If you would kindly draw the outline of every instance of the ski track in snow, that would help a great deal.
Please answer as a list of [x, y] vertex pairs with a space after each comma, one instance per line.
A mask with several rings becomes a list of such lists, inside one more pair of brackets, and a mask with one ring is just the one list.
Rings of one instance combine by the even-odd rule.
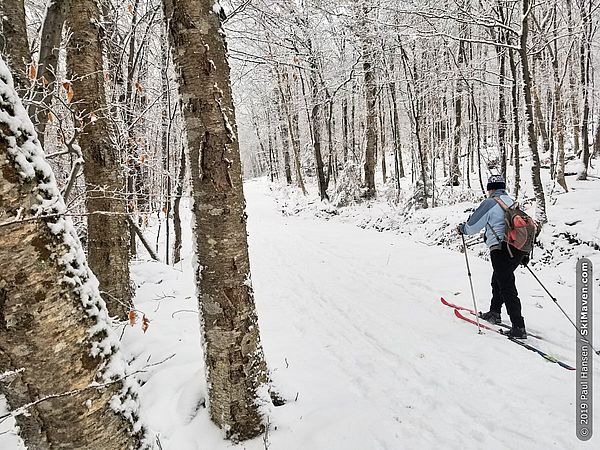
[[[264, 179], [245, 183], [249, 219], [248, 226], [252, 276], [264, 350], [276, 389], [288, 402], [282, 407], [269, 407], [268, 448], [272, 450], [435, 449], [563, 449], [594, 448], [597, 437], [584, 444], [575, 438], [574, 373], [561, 368], [489, 331], [479, 336], [475, 327], [458, 319], [438, 299], [443, 296], [453, 303], [473, 307], [462, 253], [420, 244], [396, 234], [365, 230], [350, 224], [314, 218], [282, 216]], [[150, 319], [149, 331], [143, 333], [139, 324], [124, 329], [123, 348], [132, 355], [145, 383], [141, 388], [141, 419], [159, 436], [164, 450], [265, 449], [263, 437], [237, 445], [223, 439], [222, 433], [209, 420], [203, 404], [206, 386], [191, 257], [191, 232], [184, 219], [184, 261], [173, 267], [150, 261], [136, 262], [131, 269], [137, 284], [136, 307]], [[517, 281], [527, 325], [547, 340], [529, 342], [574, 365], [574, 330], [526, 271], [518, 268]], [[479, 310], [489, 308], [491, 266], [488, 262], [471, 256], [470, 261]], [[573, 288], [552, 283], [552, 288], [572, 315]], [[18, 449], [9, 435], [0, 435], [0, 449]], [[148, 232], [150, 243], [155, 239], [156, 227]], [[543, 274], [553, 281], [558, 274]]]

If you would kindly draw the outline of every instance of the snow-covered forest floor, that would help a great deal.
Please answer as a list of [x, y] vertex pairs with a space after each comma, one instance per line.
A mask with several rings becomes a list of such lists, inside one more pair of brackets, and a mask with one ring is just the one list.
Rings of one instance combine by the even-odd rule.
[[[248, 449], [410, 449], [414, 448], [499, 449], [597, 448], [598, 436], [583, 444], [575, 436], [575, 375], [490, 331], [478, 336], [476, 328], [456, 318], [451, 309], [440, 304], [440, 296], [467, 307], [472, 304], [463, 256], [453, 229], [477, 203], [472, 201], [401, 215], [401, 209], [383, 200], [337, 210], [319, 204], [312, 195], [304, 198], [261, 179], [246, 182], [250, 258], [263, 346], [276, 388], [287, 401], [285, 406], [268, 408], [269, 430], [265, 437], [237, 445], [223, 439], [221, 432], [210, 422], [203, 404], [206, 388], [192, 265], [191, 228], [184, 225], [184, 260], [174, 267], [144, 259], [135, 262], [132, 271], [137, 288], [136, 307], [150, 320], [146, 334], [139, 323], [124, 330], [123, 348], [130, 354], [145, 383], [141, 388], [141, 418], [159, 437], [163, 449], [177, 450], [241, 448]], [[568, 243], [569, 238], [600, 245], [600, 178], [580, 183], [568, 178], [572, 191], [549, 198], [549, 222], [540, 240], [545, 250], [537, 249], [535, 271], [573, 317], [574, 311], [576, 257], [588, 256], [596, 263], [595, 286], [599, 286], [600, 252], [591, 246]], [[575, 331], [529, 273], [519, 267], [516, 280], [528, 329], [544, 337], [536, 346], [574, 366]], [[490, 264], [475, 253], [485, 254], [479, 244], [469, 250], [474, 286], [480, 309], [488, 310]], [[19, 447], [6, 421], [0, 430], [0, 449], [12, 450]], [[154, 240], [158, 226], [146, 231]], [[595, 321], [600, 324], [600, 308], [596, 308]], [[190, 213], [186, 209], [183, 224], [189, 223]]]

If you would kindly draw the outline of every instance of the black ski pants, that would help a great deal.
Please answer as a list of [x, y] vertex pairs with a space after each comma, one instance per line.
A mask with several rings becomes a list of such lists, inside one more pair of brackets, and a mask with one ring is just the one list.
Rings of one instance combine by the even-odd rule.
[[507, 312], [514, 327], [524, 327], [524, 320], [521, 314], [521, 305], [515, 283], [515, 279], [514, 272], [523, 259], [524, 253], [512, 247], [511, 246], [512, 257], [509, 251], [506, 242], [502, 242], [501, 248], [490, 251], [490, 254], [493, 270], [491, 283], [492, 289], [492, 297], [490, 310], [500, 313], [502, 304], [506, 305]]

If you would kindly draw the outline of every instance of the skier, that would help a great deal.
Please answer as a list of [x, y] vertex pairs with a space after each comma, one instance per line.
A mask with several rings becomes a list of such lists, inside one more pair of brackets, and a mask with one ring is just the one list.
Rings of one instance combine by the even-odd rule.
[[528, 255], [511, 246], [509, 250], [508, 244], [504, 241], [505, 231], [505, 212], [496, 199], [501, 199], [508, 207], [515, 202], [506, 192], [506, 184], [502, 175], [491, 175], [488, 180], [487, 187], [488, 197], [479, 206], [466, 222], [458, 225], [457, 230], [459, 234], [472, 235], [486, 228], [484, 240], [489, 249], [493, 270], [491, 283], [492, 287], [492, 296], [490, 310], [485, 313], [479, 313], [481, 318], [493, 324], [501, 323], [501, 307], [504, 302], [513, 327], [507, 333], [509, 337], [523, 339], [527, 337], [524, 320], [521, 314], [521, 305], [515, 283], [514, 271], [522, 262], [525, 266], [528, 261]]

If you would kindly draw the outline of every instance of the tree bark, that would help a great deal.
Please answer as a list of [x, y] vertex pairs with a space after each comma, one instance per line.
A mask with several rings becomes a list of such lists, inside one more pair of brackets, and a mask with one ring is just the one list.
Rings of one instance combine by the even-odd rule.
[[[34, 135], [34, 129], [12, 87], [7, 87], [9, 74], [4, 63], [0, 60], [0, 90], [3, 94], [0, 104], [0, 111], [12, 124], [0, 123], [0, 276], [0, 372], [24, 369], [8, 386], [0, 382], [0, 387], [13, 411], [30, 403], [38, 402], [27, 409], [28, 415], [21, 414], [16, 417], [21, 436], [29, 449], [46, 450], [62, 448], [98, 450], [138, 448], [138, 439], [130, 434], [131, 425], [110, 407], [111, 398], [123, 387], [119, 380], [101, 390], [91, 384], [105, 382], [99, 370], [110, 357], [112, 344], [117, 352], [118, 341], [106, 337], [106, 308], [99, 295], [95, 279], [85, 262], [85, 257], [72, 223], [63, 216], [66, 209], [58, 190], [54, 176]], [[93, 326], [99, 330], [91, 333]]]
[[191, 183], [194, 202], [192, 210], [196, 225], [195, 240], [198, 262], [196, 277], [199, 298], [209, 391], [209, 409], [211, 419], [224, 430], [229, 438], [244, 440], [255, 437], [265, 429], [259, 408], [258, 389], [269, 379], [261, 345], [250, 275], [246, 228], [246, 218], [238, 140], [230, 83], [225, 41], [222, 33], [219, 15], [213, 12], [213, 0], [164, 0], [164, 6], [174, 60], [179, 70], [179, 88], [190, 156]]
[[130, 286], [129, 265], [130, 236], [127, 222], [124, 183], [118, 152], [111, 142], [112, 128], [107, 113], [102, 56], [103, 52], [99, 26], [100, 16], [96, 0], [78, 0], [70, 5], [67, 24], [73, 30], [67, 53], [67, 69], [74, 93], [73, 106], [78, 116], [80, 129], [79, 142], [85, 160], [84, 171], [86, 186], [86, 205], [89, 215], [87, 220], [88, 240], [88, 258], [90, 266], [98, 278], [102, 294], [112, 315], [125, 320], [131, 307], [132, 291]]
[[13, 74], [15, 86], [18, 92], [23, 92], [29, 88], [30, 84], [28, 74], [28, 65], [31, 61], [31, 55], [28, 42], [25, 14], [24, 0], [2, 0], [0, 3], [0, 51], [3, 58], [5, 59]]

